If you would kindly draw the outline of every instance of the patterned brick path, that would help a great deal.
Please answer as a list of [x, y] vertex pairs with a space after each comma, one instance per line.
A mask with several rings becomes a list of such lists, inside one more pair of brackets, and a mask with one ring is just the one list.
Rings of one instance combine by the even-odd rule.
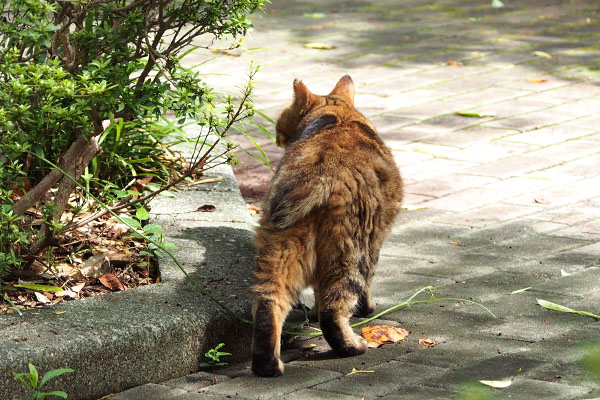
[[[495, 318], [476, 305], [452, 301], [418, 305], [386, 315], [384, 323], [398, 324], [412, 332], [404, 342], [371, 350], [362, 356], [348, 359], [333, 359], [322, 340], [308, 356], [290, 352], [285, 377], [270, 380], [252, 377], [246, 365], [224, 370], [223, 382], [201, 389], [208, 382], [202, 374], [189, 377], [186, 386], [180, 381], [143, 388], [157, 392], [179, 391], [159, 398], [196, 399], [208, 396], [241, 398], [334, 399], [386, 398], [411, 399], [456, 398], [485, 387], [480, 385], [465, 388], [464, 384], [481, 379], [503, 380], [518, 374], [509, 388], [495, 390], [495, 398], [542, 399], [571, 399], [600, 397], [600, 376], [593, 377], [583, 360], [595, 350], [584, 345], [600, 339], [600, 322], [581, 316], [549, 311], [536, 304], [537, 297], [576, 309], [600, 313], [600, 3], [596, 0], [504, 0], [505, 8], [491, 8], [489, 0], [273, 1], [266, 13], [254, 16], [255, 29], [247, 38], [238, 58], [222, 53], [200, 67], [210, 86], [230, 90], [243, 84], [251, 59], [262, 66], [255, 80], [257, 108], [272, 119], [291, 97], [292, 79], [301, 78], [315, 93], [326, 94], [343, 74], [351, 74], [357, 86], [356, 107], [370, 119], [392, 149], [405, 181], [405, 208], [383, 250], [373, 290], [379, 311], [395, 305], [426, 285], [438, 287], [437, 297], [460, 297], [482, 303], [495, 314]], [[259, 202], [272, 173], [268, 169], [240, 156], [243, 163], [234, 169], [248, 202]], [[281, 154], [267, 139], [259, 140], [275, 164]], [[432, 338], [438, 345], [428, 349], [416, 342], [421, 338]], [[328, 51], [303, 46], [315, 42], [334, 47]], [[260, 116], [257, 120], [273, 131], [272, 124]], [[353, 368], [370, 372], [349, 374]], [[526, 287], [521, 293], [506, 294]]]

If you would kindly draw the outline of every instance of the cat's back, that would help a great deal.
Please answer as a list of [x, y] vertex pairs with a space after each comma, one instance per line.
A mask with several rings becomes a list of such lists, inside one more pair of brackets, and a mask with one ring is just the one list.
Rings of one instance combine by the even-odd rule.
[[329, 96], [314, 96], [299, 82], [295, 82], [295, 101], [282, 112], [277, 123], [277, 140], [286, 150], [273, 180], [266, 206], [265, 223], [271, 223], [280, 229], [290, 226], [306, 216], [325, 213], [318, 218], [339, 219], [345, 215], [368, 223], [376, 217], [385, 216], [386, 221], [393, 219], [399, 207], [402, 194], [400, 174], [390, 151], [365, 117], [354, 108], [352, 83], [349, 77], [343, 77]]

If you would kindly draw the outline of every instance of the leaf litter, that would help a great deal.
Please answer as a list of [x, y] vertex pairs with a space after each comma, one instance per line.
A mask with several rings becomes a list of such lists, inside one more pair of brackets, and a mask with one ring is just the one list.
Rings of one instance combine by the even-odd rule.
[[[52, 254], [52, 258], [42, 257], [33, 261], [29, 269], [17, 271], [5, 279], [4, 285], [0, 289], [0, 314], [13, 313], [28, 309], [44, 307], [59, 303], [154, 283], [161, 278], [154, 276], [155, 267], [154, 262], [146, 253], [147, 247], [142, 238], [133, 236], [128, 227], [107, 215], [74, 229], [68, 230], [61, 236], [59, 245]], [[75, 215], [66, 212], [64, 218], [73, 218], [73, 225], [91, 215], [84, 212]], [[37, 209], [31, 208], [25, 213], [34, 220], [39, 218]], [[147, 213], [145, 209], [139, 208], [136, 213], [143, 216]], [[141, 193], [146, 182], [138, 179]], [[121, 215], [140, 223], [126, 212]]]

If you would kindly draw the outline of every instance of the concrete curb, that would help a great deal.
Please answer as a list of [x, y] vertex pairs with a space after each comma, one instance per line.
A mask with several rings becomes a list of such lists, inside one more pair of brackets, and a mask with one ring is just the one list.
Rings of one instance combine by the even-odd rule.
[[[44, 391], [65, 390], [71, 399], [95, 399], [107, 394], [121, 391], [150, 382], [161, 382], [197, 371], [206, 351], [221, 342], [226, 344], [224, 349], [234, 354], [225, 361], [236, 362], [248, 357], [251, 330], [194, 289], [171, 259], [163, 258], [160, 264], [162, 283], [61, 304], [53, 307], [28, 311], [22, 316], [12, 314], [0, 316], [0, 399], [9, 399], [25, 395], [25, 388], [12, 377], [11, 371], [25, 372], [28, 362], [34, 363], [41, 374], [53, 368], [71, 368], [76, 371], [53, 380]], [[170, 242], [180, 246], [174, 253], [190, 274], [235, 312], [248, 318], [250, 313], [249, 285], [251, 281], [253, 257], [251, 222], [230, 166], [219, 166], [207, 173], [206, 178], [222, 178], [219, 182], [186, 188], [174, 198], [157, 198], [151, 203], [154, 221], [161, 224]], [[216, 211], [211, 213], [195, 211], [204, 204], [216, 205]]]

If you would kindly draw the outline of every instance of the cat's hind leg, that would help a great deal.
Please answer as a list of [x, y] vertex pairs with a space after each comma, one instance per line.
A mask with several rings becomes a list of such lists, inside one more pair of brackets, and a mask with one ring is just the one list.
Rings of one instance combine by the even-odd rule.
[[354, 333], [350, 325], [349, 319], [356, 308], [361, 290], [362, 285], [358, 283], [350, 277], [344, 277], [328, 285], [320, 291], [319, 317], [321, 329], [326, 340], [336, 354], [342, 357], [355, 356], [364, 353], [367, 349], [367, 341]]
[[280, 352], [282, 327], [286, 317], [292, 307], [296, 302], [301, 291], [311, 279], [314, 262], [314, 254], [310, 244], [311, 236], [306, 234], [301, 235], [292, 230], [287, 232], [280, 232], [276, 235], [271, 235], [264, 238], [259, 234], [257, 238], [258, 254], [256, 258], [255, 283], [253, 287], [254, 299], [253, 311], [254, 323], [252, 345], [252, 371], [258, 376], [277, 376], [283, 374], [284, 366], [280, 359]]
[[281, 335], [283, 322], [291, 307], [291, 303], [279, 301], [278, 299], [273, 299], [259, 298], [255, 300], [253, 340], [252, 341], [252, 370], [256, 375], [269, 377], [282, 375], [284, 367], [280, 357]]

